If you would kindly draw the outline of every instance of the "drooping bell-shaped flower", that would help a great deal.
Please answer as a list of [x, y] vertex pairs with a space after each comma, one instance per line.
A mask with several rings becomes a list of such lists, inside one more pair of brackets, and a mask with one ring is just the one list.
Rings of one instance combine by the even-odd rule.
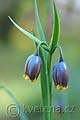
[[63, 89], [67, 89], [68, 88], [67, 83], [68, 85], [68, 72], [66, 64], [64, 61], [59, 61], [61, 62], [56, 63], [53, 68], [52, 75], [54, 82], [56, 88], [60, 90]]
[[52, 74], [52, 78], [53, 78], [56, 89], [60, 90], [67, 89], [68, 88], [67, 83], [68, 85], [68, 71], [67, 66], [63, 59], [63, 57], [62, 50], [60, 46], [58, 46], [60, 54], [60, 57], [59, 62], [56, 63], [53, 67]]
[[25, 75], [25, 79], [30, 79], [31, 81], [35, 81], [33, 80], [38, 78], [36, 77], [38, 77], [41, 70], [42, 64], [42, 60], [40, 56], [37, 55], [39, 54], [34, 54], [36, 55], [30, 55], [26, 61], [25, 64], [24, 73], [25, 71], [24, 75], [25, 73], [24, 77]]

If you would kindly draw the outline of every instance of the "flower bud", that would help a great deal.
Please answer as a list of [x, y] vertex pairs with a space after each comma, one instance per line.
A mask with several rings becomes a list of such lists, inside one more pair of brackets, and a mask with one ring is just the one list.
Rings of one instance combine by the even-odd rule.
[[52, 75], [56, 89], [60, 90], [67, 89], [68, 88], [67, 83], [68, 85], [68, 72], [66, 64], [64, 61], [59, 61], [59, 62], [55, 64], [53, 68]]
[[42, 61], [40, 57], [40, 55], [39, 57], [36, 53], [36, 55], [30, 55], [26, 61], [25, 64], [25, 70], [24, 68], [25, 75], [25, 79], [29, 79], [33, 81], [35, 78], [36, 80], [40, 72], [42, 65]]

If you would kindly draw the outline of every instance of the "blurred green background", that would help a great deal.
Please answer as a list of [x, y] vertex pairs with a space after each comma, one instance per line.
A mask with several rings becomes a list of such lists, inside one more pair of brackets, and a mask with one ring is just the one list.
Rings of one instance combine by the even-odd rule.
[[[15, 28], [9, 20], [7, 16], [11, 16], [14, 20], [24, 28], [30, 32], [31, 32], [34, 27], [37, 37], [38, 35], [35, 22], [34, 11], [34, 7], [33, 0], [0, 0], [0, 85], [4, 85], [10, 89], [16, 97], [18, 101], [23, 108], [24, 110], [24, 105], [36, 106], [40, 106], [41, 104], [41, 93], [40, 82], [39, 77], [36, 82], [32, 83], [33, 82], [24, 80], [23, 76], [24, 72], [24, 65], [26, 58], [30, 55], [35, 53], [35, 46], [33, 42]], [[61, 114], [56, 112], [54, 112], [53, 117], [54, 120], [79, 120], [80, 118], [80, 87], [80, 37], [79, 39], [80, 33], [80, 1], [78, 0], [57, 0], [56, 3], [58, 7], [61, 20], [61, 33], [60, 40], [59, 42], [62, 47], [64, 55], [65, 61], [67, 62], [69, 69], [69, 89], [66, 91], [58, 91], [54, 89], [53, 95], [54, 97], [54, 101], [53, 101], [55, 108], [57, 104], [58, 105], [66, 106], [66, 103], [69, 107], [67, 111], [65, 108], [65, 112]], [[52, 13], [51, 4], [50, 0], [37, 0], [40, 18], [47, 42], [49, 43], [50, 38], [52, 33], [52, 27], [53, 23], [52, 18]], [[11, 104], [13, 104], [13, 102], [9, 96], [2, 90], [0, 90], [0, 120], [17, 120], [21, 119], [18, 117], [14, 117], [7, 114], [7, 107]], [[30, 120], [41, 120], [42, 114], [43, 113], [35, 112], [29, 113], [27, 110], [26, 113], [28, 116]], [[58, 51], [56, 51], [53, 56], [52, 66], [58, 59]], [[72, 107], [74, 107], [74, 111], [70, 111]]]

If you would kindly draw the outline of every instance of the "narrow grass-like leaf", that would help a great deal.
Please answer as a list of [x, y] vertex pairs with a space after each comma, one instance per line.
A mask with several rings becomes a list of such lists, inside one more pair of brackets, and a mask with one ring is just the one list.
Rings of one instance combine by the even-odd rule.
[[[32, 32], [31, 30], [32, 35], [36, 37], [36, 35], [34, 31], [34, 29], [32, 29]], [[35, 41], [35, 43], [37, 49], [37, 45], [38, 45]]]
[[54, 24], [53, 31], [50, 43], [50, 48], [51, 52], [53, 52], [55, 48], [55, 46], [56, 46], [59, 39], [60, 33], [60, 20], [59, 16], [58, 11], [55, 4], [55, 0], [53, 0], [52, 7], [52, 8], [54, 12], [53, 18], [54, 20]]
[[22, 28], [17, 24], [14, 22], [10, 16], [8, 16], [10, 20], [14, 25], [17, 29], [18, 29], [24, 34], [31, 39], [38, 44], [40, 41], [39, 39], [34, 36], [33, 35]]
[[24, 111], [19, 104], [16, 98], [10, 90], [6, 87], [2, 85], [0, 85], [0, 89], [3, 89], [11, 98], [15, 103], [16, 104], [16, 108], [19, 112], [19, 116], [21, 120], [28, 120], [28, 119], [25, 113], [24, 112]]
[[40, 20], [38, 13], [37, 3], [36, 0], [34, 0], [35, 13], [36, 24], [38, 29], [39, 37], [40, 35], [40, 40], [45, 41], [45, 36], [41, 25]]
[[[31, 39], [37, 44], [40, 44], [41, 41], [33, 35], [22, 28], [17, 24], [14, 22], [10, 16], [8, 16], [10, 20], [16, 28], [20, 30], [20, 31]], [[46, 50], [49, 51], [48, 47], [45, 45], [41, 46]]]

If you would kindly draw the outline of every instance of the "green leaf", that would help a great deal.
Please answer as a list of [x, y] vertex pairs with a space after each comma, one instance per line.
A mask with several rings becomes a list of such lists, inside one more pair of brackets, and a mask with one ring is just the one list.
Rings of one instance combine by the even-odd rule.
[[2, 85], [0, 85], [0, 89], [3, 89], [12, 99], [15, 103], [16, 104], [16, 108], [19, 112], [19, 117], [20, 115], [21, 120], [28, 120], [28, 119], [25, 113], [24, 112], [24, 111], [19, 104], [16, 98], [13, 94], [9, 89]]
[[36, 0], [34, 0], [35, 13], [36, 24], [37, 26], [40, 37], [40, 40], [45, 41], [45, 36], [41, 25], [40, 20], [38, 13], [37, 3]]
[[60, 33], [60, 20], [57, 8], [56, 7], [55, 0], [53, 0], [52, 7], [52, 8], [54, 12], [54, 17], [53, 15], [54, 23], [54, 24], [52, 36], [50, 42], [50, 48], [51, 52], [53, 52], [55, 48], [55, 47], [57, 44], [59, 39]]
[[33, 35], [22, 28], [17, 24], [14, 22], [10, 16], [8, 16], [10, 20], [14, 25], [17, 29], [18, 29], [24, 34], [31, 39], [38, 44], [40, 41], [39, 39], [34, 36]]

